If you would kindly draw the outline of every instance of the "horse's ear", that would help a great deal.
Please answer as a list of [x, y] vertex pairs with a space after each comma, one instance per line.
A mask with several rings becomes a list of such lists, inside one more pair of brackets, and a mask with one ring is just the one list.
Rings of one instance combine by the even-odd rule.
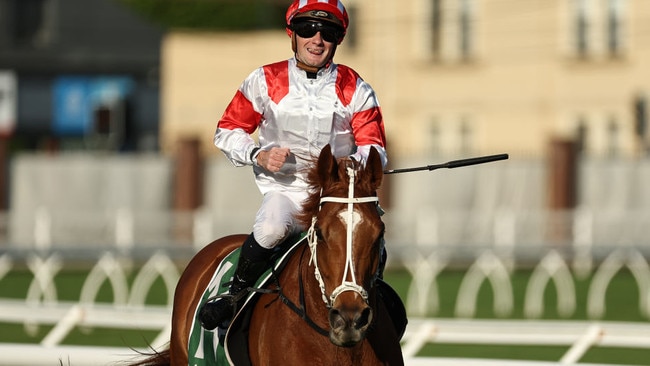
[[318, 159], [318, 163], [317, 167], [318, 171], [318, 175], [322, 186], [326, 186], [328, 182], [335, 181], [338, 177], [338, 166], [337, 162], [332, 153], [330, 145], [328, 143], [321, 151]]
[[374, 190], [377, 190], [381, 184], [383, 177], [383, 167], [380, 155], [375, 147], [371, 147], [369, 153], [366, 163], [365, 169], [368, 176], [369, 181]]

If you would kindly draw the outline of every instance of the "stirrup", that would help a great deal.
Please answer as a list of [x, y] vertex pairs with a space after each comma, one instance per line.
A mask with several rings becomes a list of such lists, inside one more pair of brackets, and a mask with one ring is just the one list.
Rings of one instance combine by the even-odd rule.
[[236, 303], [233, 295], [228, 294], [224, 294], [212, 298], [202, 305], [199, 311], [198, 318], [203, 328], [207, 330], [212, 330], [218, 327], [223, 328], [227, 328], [228, 325], [235, 313], [237, 304]]
[[[247, 288], [235, 294], [226, 293], [212, 297], [205, 303], [204, 303], [199, 311], [199, 320], [203, 328], [207, 330], [212, 330], [218, 327], [226, 329], [230, 322], [239, 309], [241, 308], [249, 292], [248, 288]], [[218, 318], [214, 315], [215, 307], [217, 307], [220, 314]]]

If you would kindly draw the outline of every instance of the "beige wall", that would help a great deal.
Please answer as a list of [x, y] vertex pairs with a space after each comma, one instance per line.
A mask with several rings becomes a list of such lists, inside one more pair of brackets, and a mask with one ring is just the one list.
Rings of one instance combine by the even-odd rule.
[[179, 31], [166, 35], [163, 45], [161, 113], [162, 117], [161, 134], [161, 146], [166, 152], [174, 151], [177, 141], [182, 138], [199, 138], [208, 154], [214, 154], [216, 149], [211, 145], [216, 123], [244, 78], [257, 67], [267, 63], [274, 62], [292, 56], [286, 33], [274, 32], [235, 34], [222, 34], [185, 32]]
[[[353, 67], [375, 88], [383, 108], [391, 155], [405, 158], [426, 156], [435, 152], [451, 155], [509, 152], [513, 154], [542, 155], [552, 137], [571, 137], [575, 135], [578, 117], [583, 116], [589, 125], [588, 150], [595, 154], [606, 150], [608, 120], [615, 119], [619, 125], [619, 145], [623, 154], [632, 155], [637, 147], [633, 130], [632, 98], [640, 91], [650, 91], [650, 0], [628, 0], [625, 14], [625, 52], [617, 59], [606, 57], [597, 48], [588, 62], [577, 60], [571, 48], [571, 0], [538, 0], [534, 1], [474, 0], [473, 27], [474, 47], [469, 61], [458, 61], [454, 47], [444, 46], [442, 60], [434, 61], [430, 51], [429, 17], [431, 0], [415, 0], [404, 2], [381, 0], [346, 1], [349, 8], [356, 6], [356, 18], [352, 19], [358, 39], [356, 50], [343, 43], [337, 52], [336, 61]], [[162, 145], [166, 151], [173, 151], [175, 142], [182, 137], [199, 137], [210, 155], [218, 153], [210, 145], [216, 122], [241, 82], [253, 69], [263, 64], [291, 57], [289, 40], [283, 30], [278, 31], [223, 34], [172, 32], [165, 39], [163, 56]], [[460, 129], [464, 123], [469, 129], [469, 151], [460, 151]], [[447, 40], [454, 39], [453, 26], [446, 30]], [[446, 0], [445, 7], [453, 6], [454, 1]], [[595, 6], [594, 15], [602, 10]]]

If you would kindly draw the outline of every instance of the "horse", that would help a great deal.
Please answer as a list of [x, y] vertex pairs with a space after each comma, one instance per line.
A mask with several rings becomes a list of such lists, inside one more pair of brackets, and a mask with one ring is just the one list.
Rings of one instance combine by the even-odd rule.
[[[404, 365], [400, 342], [400, 330], [392, 323], [389, 308], [381, 299], [377, 285], [384, 230], [376, 193], [383, 178], [383, 169], [378, 151], [372, 148], [365, 165], [348, 158], [334, 158], [329, 145], [323, 149], [307, 175], [311, 193], [296, 218], [308, 231], [302, 244], [290, 254], [282, 270], [274, 274], [275, 280], [260, 293], [250, 316], [247, 346], [251, 365], [296, 365], [300, 364], [333, 365]], [[201, 296], [222, 259], [242, 244], [247, 235], [221, 237], [200, 250], [190, 261], [180, 277], [174, 296], [171, 337], [168, 349], [149, 355], [148, 359], [132, 365], [188, 365], [188, 340], [196, 309], [200, 304]]]

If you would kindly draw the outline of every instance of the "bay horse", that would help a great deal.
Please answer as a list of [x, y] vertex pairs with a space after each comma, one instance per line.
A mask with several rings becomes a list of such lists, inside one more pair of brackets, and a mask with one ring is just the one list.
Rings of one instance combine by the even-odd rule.
[[[372, 148], [365, 166], [349, 158], [334, 158], [329, 145], [323, 148], [314, 166], [307, 174], [311, 193], [297, 218], [308, 229], [306, 242], [292, 252], [281, 272], [275, 274], [275, 283], [267, 286], [270, 291], [260, 294], [250, 316], [248, 346], [251, 365], [404, 365], [399, 340], [401, 335], [391, 321], [389, 311], [378, 294], [377, 285], [384, 230], [379, 210], [376, 192], [383, 178], [383, 169], [378, 152]], [[172, 329], [169, 348], [132, 365], [188, 365], [188, 339], [201, 296], [222, 259], [242, 244], [247, 235], [241, 234], [217, 239], [198, 252], [189, 263], [180, 278], [175, 292], [172, 317]]]

